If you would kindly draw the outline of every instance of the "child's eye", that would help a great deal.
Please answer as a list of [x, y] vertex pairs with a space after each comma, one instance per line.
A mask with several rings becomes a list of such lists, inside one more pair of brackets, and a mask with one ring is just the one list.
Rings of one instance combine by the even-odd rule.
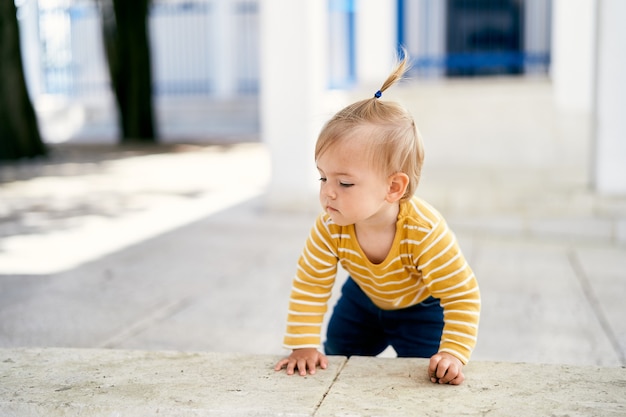
[[347, 188], [348, 188], [354, 185], [355, 184], [349, 183], [340, 182], [340, 186]]
[[323, 177], [320, 177], [319, 180], [321, 182], [326, 182], [327, 179]]

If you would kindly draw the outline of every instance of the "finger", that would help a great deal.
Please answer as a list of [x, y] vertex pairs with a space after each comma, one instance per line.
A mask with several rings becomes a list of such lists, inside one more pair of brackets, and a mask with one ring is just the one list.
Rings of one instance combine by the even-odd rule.
[[287, 375], [293, 375], [295, 371], [296, 363], [296, 361], [292, 359], [286, 359], [288, 360], [287, 365]]
[[430, 374], [431, 383], [432, 382], [437, 383], [441, 383], [441, 378], [446, 375], [446, 370], [442, 361], [439, 361], [436, 366], [436, 367]]
[[438, 363], [437, 367], [431, 377], [432, 380], [432, 378], [436, 379], [436, 382], [441, 382], [442, 378], [444, 378], [446, 374], [447, 370], [447, 368], [443, 362], [444, 361], [442, 361]]
[[307, 361], [307, 366], [311, 375], [314, 375], [316, 372], [316, 359], [310, 359], [308, 360]]
[[439, 368], [436, 368], [431, 372], [429, 374], [431, 381], [432, 382], [437, 383], [439, 382], [439, 378], [437, 375], [437, 369]]
[[461, 372], [456, 372], [451, 369], [449, 369], [445, 377], [440, 379], [438, 383], [444, 384], [448, 384], [457, 385], [461, 382], [462, 382], [464, 378]]
[[438, 383], [443, 384], [447, 384], [457, 376], [449, 369], [448, 369], [444, 375], [438, 379]]
[[464, 375], [462, 372], [458, 372], [460, 373], [453, 379], [449, 382], [449, 384], [454, 385], [460, 385], [464, 380]]
[[321, 355], [320, 360], [320, 367], [323, 369], [327, 369], [328, 365], [328, 359], [325, 355]]
[[288, 365], [288, 364], [290, 360], [289, 358], [283, 358], [277, 363], [274, 369], [277, 371], [279, 371], [281, 370]]
[[435, 355], [430, 358], [428, 372], [430, 378], [431, 376], [431, 380], [435, 379], [437, 378], [436, 373], [436, 369], [437, 371], [438, 364], [441, 360], [441, 358], [439, 355]]
[[299, 359], [297, 362], [297, 367], [301, 376], [305, 376], [306, 374], [306, 360], [302, 359]]
[[448, 363], [447, 366], [446, 372], [444, 376], [440, 378], [440, 383], [444, 384], [449, 383], [457, 377], [461, 371], [461, 370], [457, 365], [453, 363]]
[[444, 368], [444, 367], [441, 363], [438, 367], [436, 374], [437, 376], [438, 383], [443, 384], [448, 382], [451, 378], [451, 376], [448, 368]]
[[450, 365], [446, 360], [442, 360], [438, 362], [437, 367], [434, 371], [430, 376], [431, 382], [435, 383], [439, 383], [443, 384], [453, 378], [453, 377], [450, 373], [449, 367]]

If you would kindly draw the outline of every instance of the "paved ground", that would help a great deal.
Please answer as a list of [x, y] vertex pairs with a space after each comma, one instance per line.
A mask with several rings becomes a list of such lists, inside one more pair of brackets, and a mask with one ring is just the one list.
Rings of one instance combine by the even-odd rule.
[[[0, 166], [0, 347], [91, 347], [280, 354], [287, 299], [295, 263], [317, 210], [315, 204], [298, 212], [268, 210], [262, 197], [270, 177], [270, 158], [262, 142], [214, 145], [200, 143], [149, 148], [126, 148], [75, 144], [54, 146], [51, 160]], [[589, 188], [589, 120], [583, 115], [559, 113], [552, 105], [550, 86], [544, 79], [405, 85], [394, 96], [410, 107], [425, 137], [427, 154], [423, 180], [418, 192], [440, 209], [449, 220], [479, 280], [483, 296], [483, 315], [475, 359], [592, 365], [626, 365], [626, 305], [626, 197], [596, 196]]]
[[328, 369], [306, 377], [290, 376], [273, 371], [272, 366], [280, 356], [206, 352], [188, 352], [46, 348], [42, 349], [0, 349], [0, 413], [4, 416], [33, 416], [58, 417], [162, 416], [263, 417], [278, 416], [305, 417], [370, 417], [401, 416], [405, 417], [480, 416], [500, 417], [575, 416], [623, 417], [626, 410], [626, 368], [472, 361], [466, 368], [467, 380], [460, 386], [432, 384], [427, 375], [428, 359], [396, 358], [330, 357]]

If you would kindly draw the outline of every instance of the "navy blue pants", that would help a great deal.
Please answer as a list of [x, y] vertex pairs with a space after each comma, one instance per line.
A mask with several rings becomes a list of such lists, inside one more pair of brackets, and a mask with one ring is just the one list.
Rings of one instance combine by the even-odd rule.
[[378, 308], [349, 276], [342, 289], [342, 294], [335, 307], [328, 325], [327, 338], [324, 344], [325, 353], [329, 355], [355, 356], [377, 356], [391, 344], [399, 357], [421, 357], [428, 358], [438, 352], [443, 326], [443, 310], [438, 299], [431, 297], [417, 305], [399, 310], [385, 310]]

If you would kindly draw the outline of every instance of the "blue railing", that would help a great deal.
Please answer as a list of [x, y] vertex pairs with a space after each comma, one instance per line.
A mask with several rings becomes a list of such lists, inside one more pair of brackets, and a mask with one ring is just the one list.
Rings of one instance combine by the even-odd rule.
[[[434, 73], [439, 76], [470, 75], [486, 75], [502, 73], [547, 72], [550, 64], [549, 27], [535, 27], [549, 21], [548, 17], [539, 19], [536, 13], [549, 13], [551, 0], [533, 4], [534, 10], [525, 9], [525, 0], [397, 0], [397, 44], [406, 47], [413, 58], [413, 68], [418, 77]], [[153, 0], [149, 18], [153, 65], [154, 91], [159, 95], [213, 95], [223, 83], [219, 77], [228, 74], [236, 94], [257, 94], [259, 89], [258, 0], [232, 0], [227, 23], [233, 27], [225, 32], [232, 38], [225, 58], [219, 54], [225, 50], [222, 44], [224, 31], [217, 33], [215, 28], [223, 24], [213, 0], [189, 0], [178, 2]], [[41, 0], [39, 20], [45, 93], [76, 95], [100, 94], [109, 90], [109, 81], [103, 48], [99, 12], [94, 1], [67, 0], [64, 6], [52, 6]], [[334, 88], [350, 87], [356, 80], [356, 40], [355, 30], [358, 0], [328, 0], [330, 42], [329, 49], [329, 87]], [[525, 45], [524, 34], [532, 32], [535, 45]], [[227, 66], [223, 67], [223, 59], [232, 60]], [[535, 29], [544, 39], [536, 40]]]
[[[221, 39], [215, 28], [218, 23], [213, 2], [209, 0], [192, 0], [176, 3], [153, 0], [149, 16], [149, 21], [154, 87], [156, 95], [213, 95], [216, 90], [216, 64], [224, 59], [214, 50]], [[109, 82], [102, 38], [100, 14], [95, 2], [68, 1], [65, 5], [47, 6], [45, 2], [40, 4], [39, 18], [44, 86], [45, 93], [72, 96], [98, 94], [109, 90]], [[258, 94], [258, 40], [257, 25], [258, 9], [256, 0], [239, 0], [230, 11], [229, 19], [235, 27], [231, 32], [234, 53], [227, 55], [231, 62], [233, 82], [236, 94]]]
[[397, 0], [397, 44], [406, 47], [413, 58], [413, 68], [418, 76], [433, 73], [439, 75], [460, 76], [537, 73], [547, 73], [550, 63], [551, 0], [544, 0], [540, 2], [528, 2], [524, 0]]
[[494, 69], [502, 68], [504, 73], [507, 68], [518, 68], [528, 66], [548, 66], [550, 62], [550, 52], [533, 53], [511, 52], [475, 52], [473, 53], [463, 53], [449, 54], [442, 56], [420, 56], [413, 60], [412, 67], [418, 69], [425, 69], [434, 68], [454, 70], [479, 71], [482, 69]]
[[154, 79], [154, 90], [157, 95], [211, 95], [215, 90], [215, 79], [212, 58], [215, 59], [214, 52], [211, 43], [211, 34], [210, 29], [213, 25], [214, 11], [211, 3], [205, 2], [169, 3], [153, 2], [150, 11], [150, 30]]

